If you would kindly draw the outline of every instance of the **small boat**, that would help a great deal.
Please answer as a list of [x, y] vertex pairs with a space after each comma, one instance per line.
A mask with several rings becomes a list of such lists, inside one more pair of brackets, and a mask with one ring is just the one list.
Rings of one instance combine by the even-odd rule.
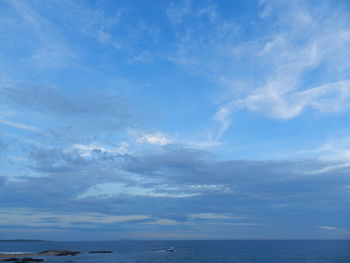
[[170, 247], [165, 250], [167, 252], [173, 252], [177, 251], [173, 248], [175, 247]]

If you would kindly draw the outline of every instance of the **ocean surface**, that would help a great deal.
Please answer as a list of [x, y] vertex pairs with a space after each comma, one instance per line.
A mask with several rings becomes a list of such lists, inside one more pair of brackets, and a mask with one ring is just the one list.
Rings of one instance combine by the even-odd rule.
[[[7, 252], [38, 252], [46, 250], [65, 250], [85, 252], [100, 250], [110, 250], [114, 252], [110, 254], [92, 254], [84, 253], [74, 256], [60, 256], [34, 257], [37, 258], [45, 258], [46, 262], [59, 263], [71, 263], [75, 262], [100, 263], [161, 263], [165, 262], [174, 263], [234, 262], [245, 263], [256, 263], [260, 262], [273, 263], [305, 262], [312, 263], [350, 262], [350, 241], [304, 241], [264, 241], [261, 240], [257, 241], [121, 241], [87, 242], [0, 242], [0, 253]], [[170, 247], [174, 247], [176, 251], [172, 252], [164, 251]]]

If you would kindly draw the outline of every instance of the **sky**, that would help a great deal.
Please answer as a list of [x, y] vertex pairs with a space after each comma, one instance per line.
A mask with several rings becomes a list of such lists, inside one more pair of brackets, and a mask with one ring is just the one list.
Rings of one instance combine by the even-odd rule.
[[0, 239], [26, 238], [56, 240], [183, 239], [350, 239], [350, 2], [345, 0], [294, 1], [262, 0], [213, 1], [207, 0], [140, 0], [136, 1], [112, 0], [1, 0], [0, 8]]

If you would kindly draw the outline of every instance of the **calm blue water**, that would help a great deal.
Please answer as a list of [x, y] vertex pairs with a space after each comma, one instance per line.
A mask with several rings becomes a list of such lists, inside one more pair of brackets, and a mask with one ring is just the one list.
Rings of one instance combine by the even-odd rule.
[[[0, 242], [0, 252], [24, 251], [29, 252], [38, 252], [49, 249], [60, 250], [64, 249], [68, 250], [86, 252], [93, 250], [112, 250], [113, 254], [83, 254], [74, 256], [50, 257], [46, 257], [47, 262], [58, 263], [68, 262], [121, 263], [161, 263], [165, 262], [174, 263], [236, 262], [243, 263], [253, 263], [257, 262], [276, 263], [303, 262], [313, 263], [350, 262], [350, 241], [115, 241], [111, 242]], [[161, 250], [172, 246], [176, 248], [176, 252], [155, 252], [155, 250]]]

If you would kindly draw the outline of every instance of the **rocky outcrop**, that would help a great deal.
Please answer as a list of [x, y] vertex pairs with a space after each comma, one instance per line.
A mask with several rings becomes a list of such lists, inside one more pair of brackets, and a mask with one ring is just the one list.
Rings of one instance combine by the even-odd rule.
[[81, 253], [82, 252], [63, 250], [47, 250], [34, 254], [0, 254], [0, 261], [17, 262], [39, 262], [46, 261], [43, 259], [37, 259], [31, 257], [40, 256], [74, 256]]
[[64, 250], [46, 250], [48, 251], [43, 251], [37, 254], [39, 255], [43, 255], [58, 256], [74, 256], [81, 253], [81, 252], [72, 251]]
[[18, 261], [15, 262], [41, 262], [46, 261], [44, 259], [40, 259], [30, 258], [23, 258]]
[[90, 251], [87, 253], [112, 253], [112, 251]]
[[1, 261], [14, 262], [18, 263], [21, 262], [42, 262], [45, 260], [43, 259], [27, 258], [8, 258]]

